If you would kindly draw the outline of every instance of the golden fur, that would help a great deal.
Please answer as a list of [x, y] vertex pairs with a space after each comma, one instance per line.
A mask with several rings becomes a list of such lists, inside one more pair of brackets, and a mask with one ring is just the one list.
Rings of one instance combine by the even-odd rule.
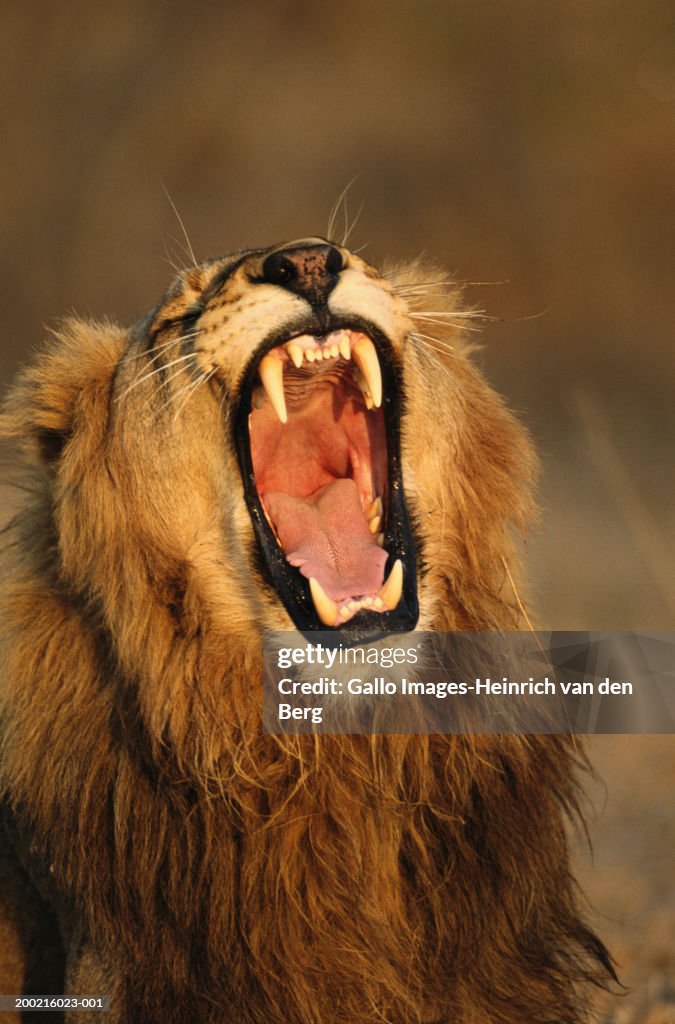
[[[527, 736], [270, 736], [260, 730], [260, 635], [264, 628], [290, 628], [288, 615], [260, 573], [228, 422], [244, 366], [260, 337], [260, 324], [293, 316], [300, 299], [247, 285], [248, 256], [204, 305], [195, 350], [202, 380], [180, 370], [150, 375], [170, 362], [182, 315], [204, 297], [227, 261], [214, 261], [184, 272], [149, 319], [131, 329], [70, 319], [10, 391], [1, 430], [22, 445], [27, 499], [7, 534], [2, 601], [1, 790], [18, 871], [58, 917], [68, 957], [65, 990], [110, 992], [113, 1023], [441, 1024], [572, 1024], [585, 1018], [585, 986], [609, 968], [605, 950], [579, 917], [568, 861], [565, 819], [577, 809], [576, 752], [570, 738]], [[457, 294], [424, 300], [438, 274], [420, 264], [390, 270], [384, 278], [354, 256], [331, 301], [346, 313], [365, 308], [391, 339], [404, 380], [403, 474], [424, 564], [419, 578], [420, 629], [511, 629], [522, 624], [508, 572], [516, 573], [511, 531], [522, 531], [530, 514], [534, 459], [527, 436], [471, 364], [462, 342]], [[426, 304], [444, 314], [430, 331], [415, 316]]]

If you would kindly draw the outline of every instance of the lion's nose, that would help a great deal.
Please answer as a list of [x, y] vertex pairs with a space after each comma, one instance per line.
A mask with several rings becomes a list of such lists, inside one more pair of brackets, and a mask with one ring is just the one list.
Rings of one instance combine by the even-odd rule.
[[267, 283], [280, 286], [306, 299], [314, 306], [324, 306], [328, 296], [338, 282], [338, 276], [344, 265], [342, 256], [338, 249], [327, 243], [316, 244], [292, 243], [269, 254], [263, 262], [262, 269], [263, 280]]

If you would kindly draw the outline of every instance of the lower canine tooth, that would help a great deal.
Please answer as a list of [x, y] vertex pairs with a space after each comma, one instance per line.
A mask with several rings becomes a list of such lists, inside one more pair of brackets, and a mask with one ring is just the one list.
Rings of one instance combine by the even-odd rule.
[[379, 534], [382, 522], [382, 517], [379, 515], [375, 515], [369, 522], [369, 527], [371, 534]]
[[259, 372], [262, 384], [269, 399], [280, 421], [285, 424], [288, 418], [286, 408], [283, 383], [283, 362], [277, 357], [269, 353], [260, 361]]
[[383, 512], [383, 505], [381, 497], [377, 496], [371, 504], [368, 511], [367, 515], [367, 519], [370, 520], [376, 516], [382, 516]]
[[364, 376], [358, 368], [353, 369], [353, 376], [356, 383], [363, 396], [367, 408], [372, 408], [372, 399], [367, 382]]
[[312, 598], [318, 617], [323, 624], [332, 627], [337, 623], [339, 613], [337, 604], [328, 597], [321, 586], [315, 578], [310, 578], [309, 583]]
[[352, 355], [364, 378], [374, 406], [378, 409], [382, 402], [382, 377], [377, 353], [373, 342], [367, 336], [361, 336], [352, 347]]
[[264, 391], [262, 387], [257, 387], [253, 389], [252, 398], [252, 404], [253, 408], [257, 410], [261, 409], [264, 405]]
[[400, 601], [402, 593], [403, 577], [403, 567], [401, 559], [397, 559], [394, 563], [389, 576], [380, 589], [377, 596], [381, 599], [386, 609], [391, 610], [395, 609]]

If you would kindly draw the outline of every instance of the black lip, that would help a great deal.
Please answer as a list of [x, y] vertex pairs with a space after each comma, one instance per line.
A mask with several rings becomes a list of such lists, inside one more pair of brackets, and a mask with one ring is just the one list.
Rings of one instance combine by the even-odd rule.
[[[400, 375], [390, 342], [375, 325], [360, 317], [331, 317], [327, 320], [305, 319], [285, 325], [284, 330], [269, 334], [255, 351], [244, 372], [239, 387], [239, 398], [233, 422], [233, 437], [243, 482], [245, 498], [253, 526], [259, 551], [261, 572], [276, 591], [298, 630], [303, 633], [326, 632], [335, 634], [336, 643], [351, 644], [369, 642], [388, 634], [409, 631], [415, 628], [419, 614], [417, 590], [417, 554], [403, 488], [400, 447], [400, 426], [404, 400]], [[370, 336], [377, 348], [383, 377], [383, 401], [388, 457], [388, 486], [387, 521], [384, 544], [389, 555], [385, 568], [385, 578], [397, 558], [403, 560], [404, 580], [402, 597], [396, 610], [380, 613], [364, 609], [342, 626], [332, 629], [321, 623], [314, 609], [307, 579], [288, 563], [269, 526], [258, 494], [251, 456], [248, 423], [251, 395], [257, 368], [266, 352], [300, 334], [322, 335], [341, 328], [362, 331]]]

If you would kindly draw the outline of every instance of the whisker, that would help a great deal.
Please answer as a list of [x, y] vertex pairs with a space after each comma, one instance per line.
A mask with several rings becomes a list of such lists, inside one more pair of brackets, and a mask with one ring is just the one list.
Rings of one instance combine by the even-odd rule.
[[164, 182], [161, 182], [163, 189], [176, 217], [185, 239], [187, 249], [187, 253], [195, 267], [197, 267], [198, 263], [184, 223], [179, 213], [173, 200], [170, 195]]
[[172, 366], [190, 359], [194, 359], [194, 352], [184, 354], [169, 362], [153, 369], [139, 378], [135, 379], [118, 397], [115, 401], [120, 401], [130, 393], [135, 388], [145, 381], [158, 374], [163, 372]]
[[[191, 384], [187, 384], [183, 390], [185, 395], [180, 405], [176, 410], [174, 416], [174, 422], [185, 407], [190, 398], [201, 384], [206, 384], [211, 377], [217, 372], [218, 367], [214, 367], [210, 372], [201, 371], [195, 381]], [[178, 393], [180, 397], [181, 392]]]
[[339, 195], [330, 213], [327, 229], [327, 239], [332, 241], [336, 227], [338, 214], [342, 205], [343, 215], [343, 237], [347, 234], [349, 218], [348, 219], [347, 194], [355, 182], [361, 176], [357, 174], [348, 182]]
[[168, 257], [166, 256], [164, 257], [160, 257], [162, 261], [172, 268], [176, 273], [180, 272], [179, 266]]
[[453, 353], [436, 347], [430, 343], [430, 339], [423, 341], [421, 337], [410, 334], [409, 338], [417, 345], [420, 352], [433, 361], [434, 365], [447, 374], [449, 369], [439, 356], [452, 356]]
[[470, 327], [465, 324], [452, 323], [452, 321], [442, 320], [435, 318], [419, 315], [415, 316], [411, 313], [411, 318], [413, 318], [424, 323], [430, 324], [436, 327], [440, 326], [451, 327], [455, 327], [464, 331], [478, 333], [482, 333], [482, 329], [478, 327]]
[[[353, 231], [357, 225], [361, 216], [364, 206], [364, 202], [362, 202], [355, 217], [350, 225], [345, 227], [345, 232], [340, 243], [342, 247], [346, 247], [346, 246]], [[346, 208], [345, 209], [345, 219], [347, 219]]]
[[404, 296], [418, 295], [422, 297], [432, 297], [436, 295], [442, 297], [446, 297], [448, 293], [447, 290], [433, 292], [429, 289], [436, 288], [443, 288], [444, 282], [437, 282], [429, 285], [416, 287], [394, 286], [394, 288], [400, 295]]
[[426, 300], [434, 298], [447, 298], [448, 296], [447, 292], [429, 292], [425, 291], [405, 293], [401, 291], [397, 293], [407, 300], [413, 299]]
[[456, 354], [456, 350], [454, 346], [449, 343], [425, 334], [417, 332], [412, 332], [408, 335], [411, 339], [421, 341], [424, 347], [432, 348], [441, 354], [447, 354], [452, 355]]
[[340, 194], [331, 208], [331, 211], [328, 217], [328, 223], [326, 226], [326, 237], [330, 242], [333, 237], [333, 232], [335, 229], [335, 224], [340, 206], [347, 192], [357, 178], [354, 177], [346, 183]]
[[465, 287], [500, 286], [509, 285], [511, 282], [507, 279], [502, 280], [492, 281], [481, 281], [459, 280], [458, 279], [457, 284]]
[[427, 356], [431, 359], [433, 363], [439, 370], [447, 375], [450, 375], [450, 370], [446, 363], [441, 359], [436, 351], [427, 349], [426, 352]]
[[494, 319], [493, 317], [489, 317], [484, 310], [432, 311], [424, 310], [419, 313], [413, 312], [411, 316], [421, 317], [420, 316], [439, 318], [455, 318], [457, 317], [464, 318]]
[[183, 267], [177, 263], [178, 256], [170, 248], [168, 243], [169, 237], [164, 233], [162, 240], [165, 255], [163, 259], [176, 273], [180, 273], [182, 271]]
[[[182, 395], [185, 388], [189, 386], [190, 382], [190, 380], [178, 390], [177, 395], [169, 394], [166, 399], [159, 408], [157, 412], [164, 412], [169, 408], [176, 397]], [[185, 371], [187, 367], [181, 366], [166, 378], [166, 380], [162, 382], [162, 386], [166, 388], [170, 383], [180, 377]], [[204, 371], [198, 370], [199, 374]], [[150, 399], [153, 398], [151, 394]]]
[[410, 332], [410, 336], [426, 340], [442, 346], [454, 351], [454, 347], [451, 343], [418, 331]]
[[180, 343], [196, 337], [201, 333], [201, 329], [199, 328], [192, 331], [153, 347], [151, 356], [148, 356], [148, 350], [125, 356], [119, 362], [123, 363], [136, 360], [143, 358], [148, 357], [150, 361], [155, 361], [158, 356], [162, 351]]
[[430, 287], [435, 287], [452, 284], [449, 278], [439, 278], [428, 281], [412, 282], [398, 285], [395, 283], [396, 279], [396, 274], [394, 271], [393, 278], [389, 279], [394, 288], [398, 291], [405, 291], [413, 289], [422, 289]]

